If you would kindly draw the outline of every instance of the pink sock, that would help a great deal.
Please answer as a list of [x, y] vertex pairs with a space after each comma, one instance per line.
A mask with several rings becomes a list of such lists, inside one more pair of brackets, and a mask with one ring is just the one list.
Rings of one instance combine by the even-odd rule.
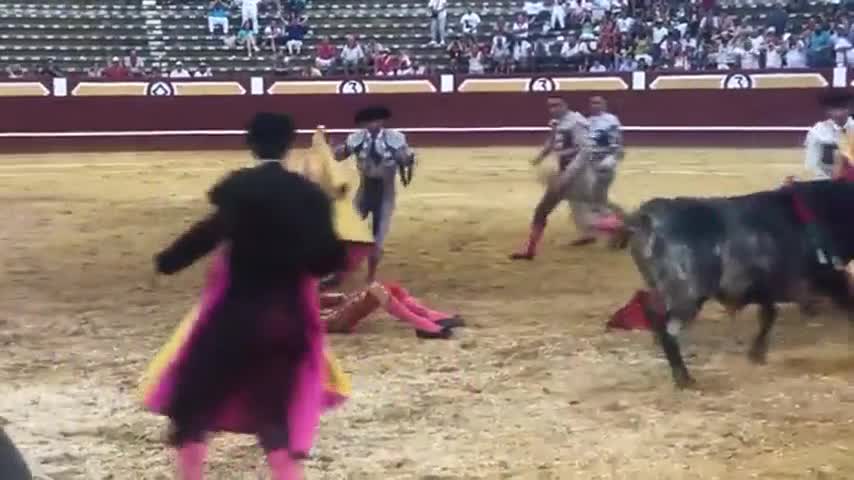
[[434, 333], [441, 331], [441, 327], [435, 323], [429, 318], [419, 315], [411, 310], [399, 300], [392, 295], [389, 295], [385, 309], [393, 316], [410, 324], [418, 330]]
[[402, 287], [395, 285], [387, 285], [388, 289], [394, 297], [401, 301], [409, 310], [422, 317], [426, 317], [432, 321], [435, 321], [450, 318], [453, 316], [442, 312], [430, 309], [419, 303], [417, 299], [410, 295], [408, 291]]
[[195, 442], [185, 444], [177, 450], [177, 462], [178, 478], [181, 480], [203, 480], [204, 463], [207, 448], [204, 443]]
[[267, 461], [272, 474], [271, 480], [303, 480], [303, 475], [302, 468], [299, 462], [293, 459], [288, 451], [284, 449], [281, 449], [272, 451], [267, 454]]

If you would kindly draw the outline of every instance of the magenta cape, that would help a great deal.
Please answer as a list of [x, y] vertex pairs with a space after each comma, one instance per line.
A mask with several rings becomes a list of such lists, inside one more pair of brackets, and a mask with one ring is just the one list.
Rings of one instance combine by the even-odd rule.
[[[322, 412], [342, 402], [349, 394], [349, 382], [332, 356], [324, 351], [324, 327], [321, 322], [318, 309], [318, 285], [316, 279], [305, 277], [300, 286], [303, 303], [309, 306], [309, 349], [298, 368], [295, 390], [288, 405], [289, 451], [307, 454], [311, 448], [315, 431]], [[228, 254], [226, 248], [221, 247], [216, 252], [209, 270], [198, 311], [189, 315], [150, 366], [143, 384], [143, 402], [146, 408], [154, 413], [165, 414], [170, 403], [178, 371], [202, 328], [208, 323], [212, 312], [224, 295], [228, 286]], [[225, 401], [207, 429], [212, 432], [223, 431], [238, 433], [256, 434], [255, 424], [252, 416], [253, 406], [246, 392], [237, 390]]]

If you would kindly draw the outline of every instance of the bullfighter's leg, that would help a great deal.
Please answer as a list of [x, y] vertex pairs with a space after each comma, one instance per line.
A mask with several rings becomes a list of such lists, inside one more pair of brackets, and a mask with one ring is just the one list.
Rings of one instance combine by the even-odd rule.
[[416, 334], [419, 338], [432, 339], [447, 339], [451, 337], [452, 331], [450, 327], [441, 325], [427, 317], [423, 316], [412, 310], [395, 296], [392, 292], [383, 285], [378, 282], [374, 282], [368, 289], [372, 296], [378, 299], [387, 312], [396, 318], [409, 324], [415, 328]]
[[439, 311], [433, 310], [425, 306], [408, 292], [406, 289], [398, 285], [390, 283], [385, 283], [385, 286], [391, 296], [397, 299], [408, 309], [417, 315], [428, 319], [443, 327], [453, 328], [465, 326], [465, 322], [460, 316], [449, 314]]
[[391, 221], [395, 206], [395, 195], [385, 190], [379, 205], [373, 206], [371, 215], [374, 239], [374, 250], [368, 259], [368, 283], [374, 282], [379, 263], [382, 257], [384, 241], [390, 229]]
[[578, 237], [570, 244], [574, 246], [581, 246], [590, 244], [595, 242], [596, 240], [592, 226], [595, 214], [595, 207], [592, 203], [585, 201], [570, 200], [571, 218], [575, 225]]
[[558, 189], [554, 188], [547, 188], [536, 207], [535, 208], [528, 240], [525, 246], [520, 250], [512, 254], [510, 258], [514, 260], [532, 260], [536, 255], [538, 246], [543, 236], [544, 230], [546, 226], [548, 217], [563, 199]]
[[207, 453], [206, 436], [203, 429], [173, 424], [171, 434], [170, 443], [174, 444], [176, 449], [176, 462], [177, 478], [180, 480], [202, 480], [204, 477], [204, 464]]
[[758, 333], [754, 340], [748, 356], [751, 361], [756, 364], [765, 364], [767, 359], [767, 354], [769, 343], [768, 336], [775, 322], [777, 315], [777, 309], [775, 304], [771, 303], [761, 304], [758, 316], [760, 328]]

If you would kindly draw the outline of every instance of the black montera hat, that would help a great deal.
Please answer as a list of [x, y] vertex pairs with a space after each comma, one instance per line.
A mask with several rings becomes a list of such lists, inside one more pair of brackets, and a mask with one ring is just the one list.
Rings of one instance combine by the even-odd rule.
[[265, 156], [274, 155], [269, 158], [277, 158], [290, 148], [296, 133], [292, 119], [288, 115], [268, 112], [260, 112], [253, 117], [247, 129], [246, 142], [256, 153]]
[[357, 125], [378, 120], [388, 120], [391, 116], [391, 112], [386, 107], [380, 106], [375, 106], [362, 109], [357, 112], [354, 119], [354, 123]]
[[847, 108], [851, 106], [854, 96], [847, 92], [844, 91], [840, 92], [832, 92], [822, 95], [821, 100], [822, 106], [826, 108]]

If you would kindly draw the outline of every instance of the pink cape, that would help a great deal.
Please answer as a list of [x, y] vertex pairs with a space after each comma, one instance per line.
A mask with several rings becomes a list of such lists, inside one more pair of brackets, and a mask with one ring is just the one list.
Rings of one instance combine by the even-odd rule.
[[[300, 287], [303, 304], [309, 306], [309, 349], [299, 367], [291, 401], [287, 406], [289, 435], [289, 451], [307, 454], [310, 450], [321, 413], [344, 400], [346, 396], [324, 390], [328, 374], [324, 362], [324, 328], [319, 315], [318, 280], [307, 276], [302, 281]], [[155, 376], [150, 386], [144, 394], [144, 405], [154, 413], [165, 414], [170, 402], [178, 371], [199, 333], [211, 318], [211, 314], [225, 293], [228, 286], [228, 254], [226, 249], [220, 248], [214, 256], [206, 281], [198, 316], [188, 333]], [[238, 390], [224, 402], [213, 423], [206, 428], [210, 432], [223, 431], [238, 433], [256, 434], [256, 426], [252, 416], [253, 406], [246, 393]]]

